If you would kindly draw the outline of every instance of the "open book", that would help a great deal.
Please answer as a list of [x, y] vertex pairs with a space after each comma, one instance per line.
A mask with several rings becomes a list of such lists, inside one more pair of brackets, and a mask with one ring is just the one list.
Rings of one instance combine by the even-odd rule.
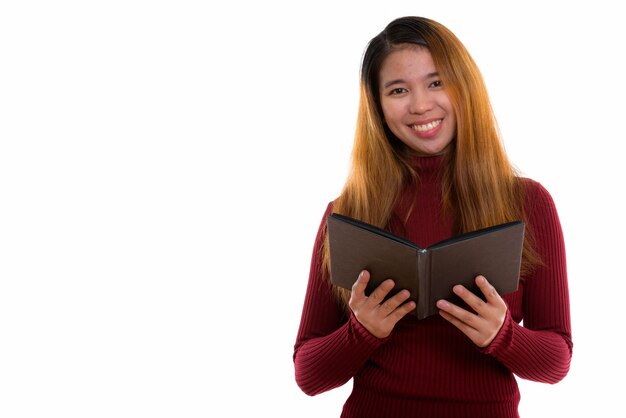
[[424, 249], [409, 241], [392, 233], [352, 218], [334, 213], [327, 217], [330, 252], [330, 267], [331, 283], [350, 290], [362, 270], [369, 270], [370, 280], [366, 291], [367, 295], [385, 280], [390, 278], [395, 281], [395, 286], [388, 298], [402, 289], [410, 290], [410, 300], [416, 301], [417, 308], [411, 313], [421, 319], [439, 313], [435, 303], [441, 298], [459, 304], [463, 301], [451, 291], [454, 285], [461, 284], [484, 299], [482, 293], [475, 284], [475, 276], [484, 275], [501, 296], [514, 291], [518, 288], [525, 224], [520, 221], [506, 223], [464, 234], [436, 243]]

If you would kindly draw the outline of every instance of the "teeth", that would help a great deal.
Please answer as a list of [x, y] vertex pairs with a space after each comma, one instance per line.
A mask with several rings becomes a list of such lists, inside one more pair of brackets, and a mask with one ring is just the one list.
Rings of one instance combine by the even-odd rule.
[[422, 132], [430, 130], [434, 128], [439, 125], [442, 121], [442, 118], [438, 120], [434, 121], [424, 125], [412, 125], [412, 128], [418, 132]]

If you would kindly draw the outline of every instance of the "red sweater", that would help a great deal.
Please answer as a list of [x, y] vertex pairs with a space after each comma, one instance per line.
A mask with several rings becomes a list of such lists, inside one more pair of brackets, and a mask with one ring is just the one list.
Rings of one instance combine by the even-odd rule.
[[[506, 319], [498, 335], [488, 347], [480, 349], [451, 324], [437, 315], [420, 321], [408, 314], [398, 323], [389, 337], [380, 339], [370, 334], [353, 316], [342, 311], [331, 291], [326, 272], [321, 267], [321, 248], [326, 216], [332, 212], [332, 201], [328, 206], [319, 228], [313, 251], [308, 285], [294, 351], [295, 381], [306, 394], [315, 395], [343, 385], [353, 378], [353, 391], [345, 403], [341, 417], [455, 417], [518, 417], [519, 392], [515, 376], [539, 382], [557, 383], [568, 373], [572, 351], [566, 264], [563, 236], [556, 209], [549, 193], [537, 182], [524, 178], [526, 190], [526, 209], [529, 217], [527, 227], [534, 235], [536, 248], [544, 263], [531, 276], [523, 278], [516, 292], [503, 296], [508, 306]], [[441, 189], [437, 174], [441, 161], [440, 156], [416, 159], [421, 185], [407, 189], [394, 211], [390, 228], [423, 248], [452, 235], [452, 221], [443, 215]], [[405, 227], [393, 219], [404, 219], [414, 195], [416, 200]]]

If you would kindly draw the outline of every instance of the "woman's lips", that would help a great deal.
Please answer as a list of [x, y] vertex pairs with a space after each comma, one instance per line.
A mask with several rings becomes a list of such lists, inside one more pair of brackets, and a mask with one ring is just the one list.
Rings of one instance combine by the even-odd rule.
[[441, 128], [441, 124], [444, 119], [437, 119], [428, 123], [420, 124], [415, 124], [411, 125], [411, 129], [417, 134], [417, 136], [426, 138], [431, 137], [437, 134], [437, 133]]

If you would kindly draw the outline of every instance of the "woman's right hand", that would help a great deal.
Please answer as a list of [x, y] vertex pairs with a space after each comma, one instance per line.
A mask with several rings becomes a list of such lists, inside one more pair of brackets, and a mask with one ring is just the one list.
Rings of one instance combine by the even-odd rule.
[[370, 333], [379, 338], [384, 338], [390, 335], [397, 322], [416, 307], [415, 302], [411, 301], [404, 303], [411, 295], [407, 289], [402, 290], [384, 302], [385, 298], [394, 286], [394, 281], [390, 279], [385, 280], [368, 296], [365, 295], [365, 290], [370, 278], [369, 272], [365, 270], [360, 273], [358, 278], [353, 285], [349, 305], [356, 318]]

